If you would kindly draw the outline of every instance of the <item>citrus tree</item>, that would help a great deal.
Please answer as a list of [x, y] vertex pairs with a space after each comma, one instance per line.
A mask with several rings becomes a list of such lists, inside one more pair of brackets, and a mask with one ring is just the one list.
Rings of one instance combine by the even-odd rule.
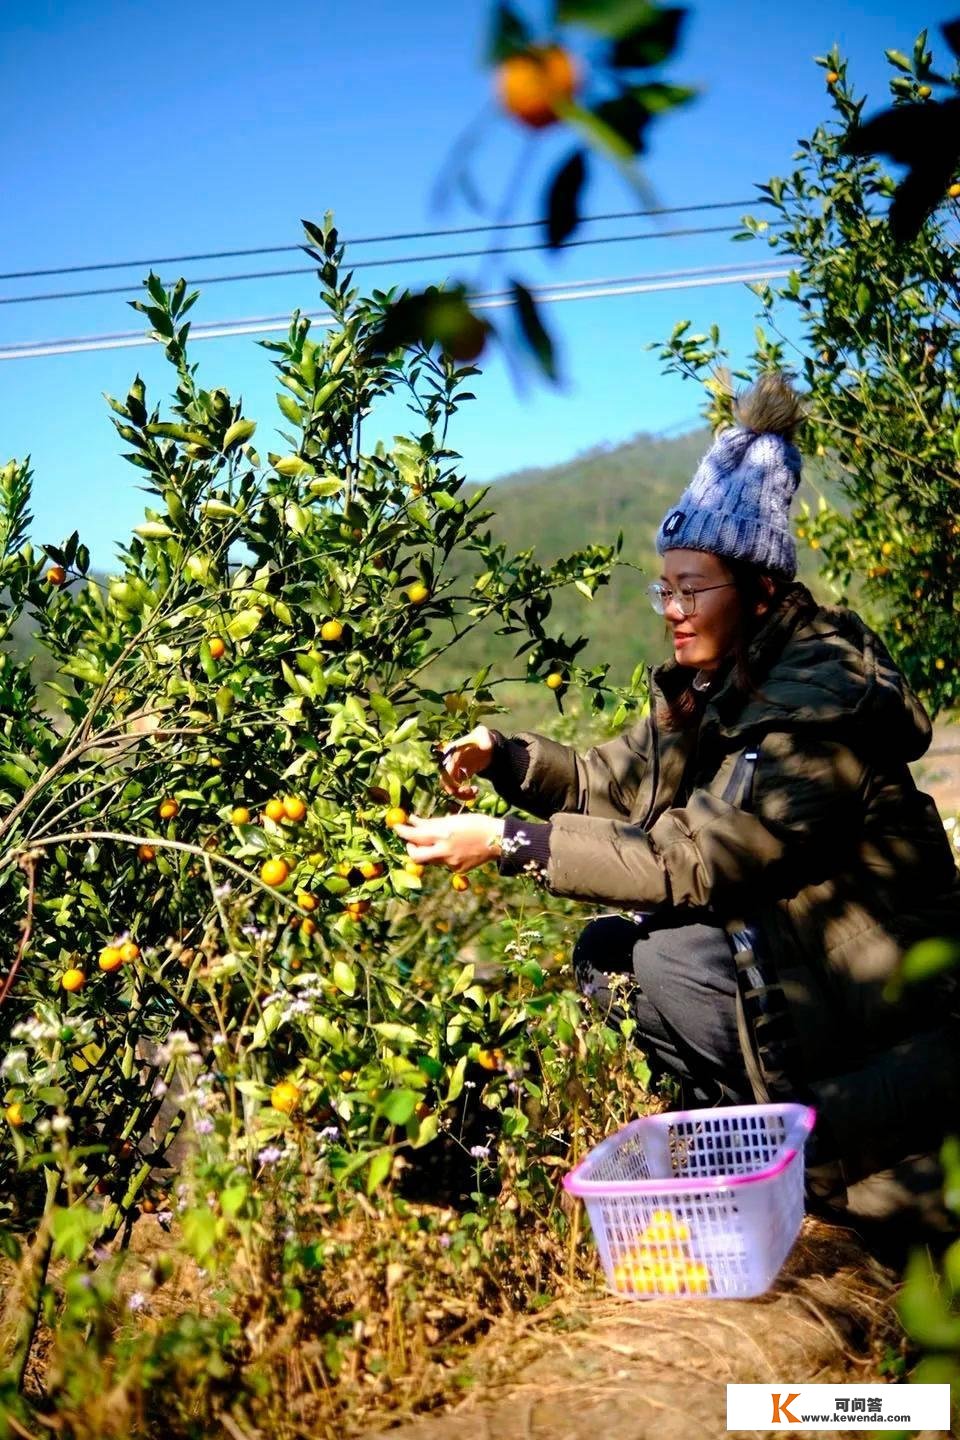
[[[297, 313], [283, 342], [268, 342], [284, 429], [277, 451], [254, 448], [255, 423], [223, 389], [205, 389], [188, 357], [189, 312], [197, 296], [150, 278], [140, 308], [174, 368], [176, 391], [168, 412], [135, 380], [126, 398], [110, 400], [115, 426], [151, 498], [144, 521], [121, 551], [118, 574], [96, 579], [78, 534], [39, 553], [28, 544], [30, 464], [12, 460], [2, 472], [2, 639], [25, 611], [35, 618], [42, 653], [56, 665], [41, 706], [28, 663], [2, 647], [0, 902], [9, 939], [2, 977], [4, 1210], [24, 1227], [43, 1209], [42, 1240], [65, 1254], [114, 1232], [149, 1202], [186, 1116], [197, 1137], [219, 1127], [230, 1138], [236, 1215], [261, 1149], [290, 1125], [326, 1129], [325, 1174], [373, 1190], [390, 1174], [397, 1151], [425, 1148], [463, 1094], [470, 1066], [503, 1081], [490, 1093], [508, 1134], [527, 1128], [518, 1085], [509, 1094], [503, 1066], [537, 1009], [543, 966], [527, 955], [511, 981], [527, 996], [508, 1008], [455, 959], [464, 939], [448, 917], [458, 903], [477, 932], [490, 922], [464, 877], [422, 873], [392, 831], [411, 808], [427, 814], [438, 802], [435, 747], [497, 706], [486, 669], [451, 690], [431, 689], [432, 667], [491, 616], [519, 640], [520, 675], [557, 693], [578, 682], [599, 708], [608, 700], [603, 667], [585, 671], [574, 658], [585, 641], [547, 633], [552, 592], [572, 582], [588, 595], [607, 581], [618, 547], [592, 545], [547, 567], [491, 541], [482, 491], [466, 496], [446, 432], [472, 373], [438, 345], [378, 355], [371, 343], [391, 297], [357, 295], [331, 219], [307, 232], [317, 252], [329, 323], [317, 336]], [[402, 393], [420, 421], [415, 434], [375, 440], [378, 401]], [[551, 1027], [553, 1046], [574, 1034], [574, 1012]], [[23, 1342], [37, 1316], [33, 1302], [24, 1309]]]
[[[937, 710], [954, 706], [960, 698], [960, 673], [957, 666], [960, 571], [960, 414], [955, 377], [960, 350], [956, 255], [952, 237], [960, 186], [951, 182], [914, 239], [893, 241], [886, 212], [898, 181], [879, 160], [850, 152], [864, 106], [848, 76], [847, 63], [836, 50], [819, 60], [834, 118], [799, 143], [792, 172], [760, 186], [764, 210], [744, 218], [740, 239], [763, 242], [794, 267], [784, 281], [754, 286], [762, 307], [756, 345], [748, 367], [733, 372], [745, 382], [754, 372], [786, 366], [799, 372], [809, 393], [809, 421], [800, 442], [817, 458], [842, 503], [802, 509], [797, 536], [821, 553], [823, 573], [842, 599], [857, 577], [866, 607], [913, 686]], [[717, 330], [694, 336], [682, 321], [661, 351], [667, 367], [704, 381], [711, 393], [707, 412], [714, 423], [730, 417], [730, 387], [716, 374], [730, 363]], [[894, 109], [908, 117], [934, 106], [929, 81], [933, 59], [922, 33], [909, 56], [888, 51]]]

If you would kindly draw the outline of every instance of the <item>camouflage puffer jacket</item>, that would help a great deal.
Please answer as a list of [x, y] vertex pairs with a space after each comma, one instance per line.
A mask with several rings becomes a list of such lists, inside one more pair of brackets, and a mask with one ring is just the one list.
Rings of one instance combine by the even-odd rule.
[[658, 707], [689, 684], [690, 671], [671, 662], [652, 672], [650, 717], [584, 754], [532, 732], [514, 735], [505, 743], [524, 752], [521, 766], [495, 767], [494, 784], [510, 803], [551, 822], [544, 883], [556, 894], [654, 914], [654, 924], [716, 923], [726, 928], [737, 954], [741, 1040], [757, 1101], [800, 1093], [817, 1103], [850, 1179], [932, 1146], [950, 1118], [960, 1118], [960, 971], [943, 970], [905, 988], [896, 983], [901, 956], [921, 937], [960, 937], [960, 881], [948, 838], [932, 800], [917, 789], [908, 766], [928, 749], [931, 723], [877, 636], [849, 609], [818, 607], [804, 586], [796, 585], [762, 627], [749, 649], [752, 691], [741, 690], [732, 674], [719, 684], [692, 730], [667, 731], [655, 720]]

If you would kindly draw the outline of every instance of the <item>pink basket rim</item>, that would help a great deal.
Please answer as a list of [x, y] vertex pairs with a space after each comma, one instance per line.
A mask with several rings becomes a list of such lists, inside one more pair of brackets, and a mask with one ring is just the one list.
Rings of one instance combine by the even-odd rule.
[[[783, 1172], [793, 1161], [814, 1128], [816, 1117], [815, 1107], [790, 1102], [782, 1104], [748, 1105], [660, 1113], [636, 1119], [596, 1145], [573, 1170], [563, 1177], [563, 1186], [569, 1193], [583, 1198], [632, 1195], [682, 1193], [704, 1190], [722, 1190], [771, 1180]], [[779, 1115], [788, 1120], [788, 1127], [782, 1150], [768, 1166], [745, 1175], [693, 1176], [626, 1181], [594, 1181], [583, 1173], [616, 1148], [627, 1134], [638, 1134], [643, 1130], [683, 1121], [700, 1121], [707, 1118], [716, 1119], [718, 1115], [734, 1118], [750, 1115]]]

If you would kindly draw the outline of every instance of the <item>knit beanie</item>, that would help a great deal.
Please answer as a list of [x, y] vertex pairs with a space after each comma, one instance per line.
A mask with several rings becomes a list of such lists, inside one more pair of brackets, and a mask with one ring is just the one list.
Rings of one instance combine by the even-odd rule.
[[794, 579], [797, 566], [795, 546], [789, 523], [789, 507], [800, 480], [802, 457], [790, 438], [802, 417], [802, 402], [784, 375], [767, 373], [734, 406], [735, 424], [717, 435], [679, 501], [661, 523], [655, 540], [658, 554], [680, 548], [709, 552], [727, 559], [746, 561], [783, 578]]

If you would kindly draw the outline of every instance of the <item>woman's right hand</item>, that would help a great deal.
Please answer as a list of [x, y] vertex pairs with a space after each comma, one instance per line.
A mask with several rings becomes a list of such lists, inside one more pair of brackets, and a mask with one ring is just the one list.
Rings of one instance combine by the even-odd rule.
[[485, 770], [491, 760], [494, 749], [494, 739], [487, 727], [480, 725], [463, 737], [449, 743], [442, 752], [440, 764], [440, 783], [445, 792], [458, 799], [465, 800], [475, 798], [479, 792], [479, 787], [463, 783], [472, 776]]

